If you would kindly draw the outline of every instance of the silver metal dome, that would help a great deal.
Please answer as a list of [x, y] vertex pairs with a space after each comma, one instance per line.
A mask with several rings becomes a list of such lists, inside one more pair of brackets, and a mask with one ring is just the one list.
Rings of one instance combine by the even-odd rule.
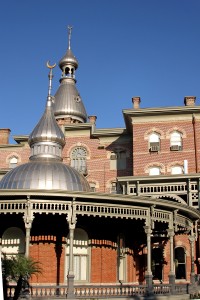
[[29, 137], [29, 144], [31, 148], [31, 155], [28, 163], [19, 166], [13, 169], [4, 176], [0, 182], [0, 189], [32, 189], [41, 190], [39, 189], [54, 190], [79, 191], [89, 191], [90, 189], [88, 182], [80, 173], [73, 168], [62, 163], [62, 150], [65, 143], [65, 137], [58, 125], [55, 119], [52, 108], [51, 85], [53, 76], [51, 71], [54, 66], [46, 65], [50, 68], [49, 79], [49, 88], [46, 108], [42, 117]]
[[72, 52], [71, 49], [68, 49], [66, 53], [60, 61], [59, 64], [59, 65], [62, 70], [62, 67], [67, 65], [70, 64], [68, 65], [73, 65], [76, 70], [78, 67], [78, 62], [76, 58]]
[[87, 114], [83, 103], [75, 84], [75, 82], [69, 79], [67, 81], [67, 79], [62, 81], [55, 95], [55, 100], [53, 108], [56, 119], [59, 118], [63, 118], [70, 117], [75, 120], [82, 123], [86, 122], [87, 118]]
[[52, 103], [51, 98], [47, 101], [46, 109], [43, 115], [37, 125], [32, 132], [29, 137], [28, 141], [30, 146], [35, 143], [41, 142], [55, 142], [61, 144], [63, 147], [65, 144], [65, 138], [64, 134], [58, 125], [55, 119], [54, 114], [51, 107]]
[[37, 189], [55, 190], [78, 191], [90, 191], [89, 185], [86, 179], [74, 169], [72, 167], [64, 165], [62, 162], [37, 161], [33, 161], [19, 166], [13, 169], [4, 176], [0, 182], [0, 189]]

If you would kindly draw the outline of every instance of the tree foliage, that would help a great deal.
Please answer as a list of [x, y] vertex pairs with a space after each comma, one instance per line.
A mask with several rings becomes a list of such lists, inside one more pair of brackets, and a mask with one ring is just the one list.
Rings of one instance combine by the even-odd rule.
[[25, 278], [23, 277], [30, 278], [34, 273], [35, 275], [42, 272], [41, 266], [40, 266], [39, 262], [35, 261], [33, 258], [24, 256], [25, 255], [18, 255], [7, 258], [4, 254], [3, 263], [3, 275], [8, 279], [6, 280], [11, 280], [18, 281], [19, 277]]

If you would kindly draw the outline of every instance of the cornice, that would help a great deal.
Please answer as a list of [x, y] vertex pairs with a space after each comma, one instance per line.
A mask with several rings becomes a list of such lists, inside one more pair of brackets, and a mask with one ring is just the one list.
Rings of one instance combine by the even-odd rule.
[[155, 183], [165, 181], [179, 181], [191, 179], [196, 179], [196, 180], [200, 178], [200, 173], [193, 173], [191, 174], [172, 175], [168, 175], [148, 176], [129, 176], [117, 177], [117, 181], [120, 182], [134, 181], [135, 183], [136, 181], [143, 182], [153, 182]]
[[132, 109], [126, 109], [122, 110], [123, 114], [126, 115], [132, 116], [149, 115], [163, 114], [167, 114], [188, 113], [200, 113], [200, 106], [174, 106], [172, 107], [160, 107], [150, 108]]
[[[20, 145], [28, 142], [29, 135], [16, 135], [12, 137], [14, 138], [13, 139], [19, 144], [21, 144], [18, 146], [22, 146]], [[16, 146], [15, 144], [14, 146]]]

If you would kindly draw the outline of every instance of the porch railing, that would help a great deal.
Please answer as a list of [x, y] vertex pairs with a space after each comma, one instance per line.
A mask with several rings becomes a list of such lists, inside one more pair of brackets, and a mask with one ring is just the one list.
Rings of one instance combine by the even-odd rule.
[[[143, 296], [147, 293], [147, 285], [76, 285], [74, 288], [75, 297], [78, 298], [87, 298], [85, 299], [92, 298], [96, 299], [99, 298], [108, 298], [133, 297], [134, 295]], [[53, 298], [62, 299], [66, 298], [67, 290], [67, 286], [65, 285], [48, 286], [44, 285], [32, 285], [30, 289], [31, 298], [45, 299], [49, 299]], [[168, 295], [172, 294], [171, 284], [153, 284], [153, 293], [157, 295]], [[174, 290], [174, 294], [178, 295], [185, 294], [189, 294], [189, 284], [175, 284]], [[15, 286], [9, 286], [7, 292], [9, 299], [11, 299], [14, 295]]]

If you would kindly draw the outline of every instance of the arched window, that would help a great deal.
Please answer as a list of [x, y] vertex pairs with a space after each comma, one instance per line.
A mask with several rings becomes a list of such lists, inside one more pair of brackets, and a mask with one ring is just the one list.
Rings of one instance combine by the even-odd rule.
[[154, 166], [156, 167], [150, 167], [149, 170], [149, 174], [150, 176], [155, 175], [160, 175], [161, 171], [160, 173], [160, 167]]
[[18, 158], [14, 156], [10, 158], [9, 161], [9, 168], [15, 168], [17, 166], [18, 162]]
[[160, 135], [158, 133], [154, 132], [150, 134], [149, 137], [149, 151], [152, 152], [158, 152], [160, 149]]
[[176, 247], [175, 250], [175, 269], [176, 279], [186, 279], [186, 266], [185, 249], [182, 247]]
[[171, 133], [170, 140], [170, 150], [173, 151], [178, 151], [182, 150], [182, 134], [180, 132], [176, 131], [175, 131]]
[[15, 227], [11, 227], [4, 231], [4, 232], [2, 236], [2, 253], [4, 253], [7, 255], [12, 256], [18, 254], [25, 254], [25, 236], [23, 232], [20, 228]]
[[172, 166], [171, 169], [171, 174], [183, 174], [183, 167], [181, 166]]
[[[88, 275], [89, 268], [88, 267], [88, 259], [89, 261], [88, 254], [88, 236], [86, 232], [82, 229], [78, 228], [76, 228], [74, 232], [73, 253], [74, 273], [76, 282], [77, 281], [88, 281], [89, 276]], [[66, 273], [65, 279], [67, 275], [69, 268], [69, 252], [70, 242], [69, 237], [67, 237], [66, 254]]]
[[152, 249], [152, 269], [153, 279], [162, 280], [163, 272], [163, 253], [161, 248], [160, 248], [157, 247]]
[[71, 166], [77, 170], [79, 172], [84, 175], [87, 175], [87, 165], [86, 161], [87, 155], [87, 150], [83, 147], [77, 147], [73, 149], [71, 153]]

